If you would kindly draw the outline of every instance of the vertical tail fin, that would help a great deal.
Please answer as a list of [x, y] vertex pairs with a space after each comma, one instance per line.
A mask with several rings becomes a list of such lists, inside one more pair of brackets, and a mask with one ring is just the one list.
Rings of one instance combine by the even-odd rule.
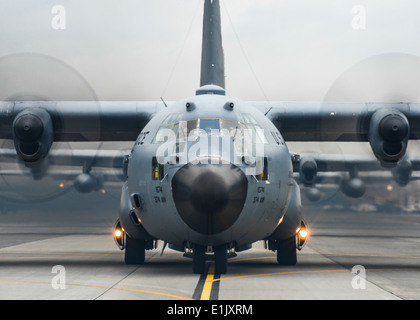
[[220, 7], [219, 0], [205, 0], [204, 9], [203, 30], [202, 51], [201, 74], [200, 86], [210, 85], [215, 85], [225, 89], [224, 56], [222, 44]]

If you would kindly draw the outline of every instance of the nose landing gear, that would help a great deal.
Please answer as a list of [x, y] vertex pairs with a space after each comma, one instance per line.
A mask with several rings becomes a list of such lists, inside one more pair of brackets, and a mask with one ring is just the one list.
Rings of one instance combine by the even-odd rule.
[[192, 253], [189, 249], [186, 255], [192, 255], [192, 259], [193, 269], [194, 274], [202, 274], [206, 273], [206, 260], [213, 260], [215, 265], [214, 272], [216, 274], [225, 274], [227, 271], [227, 263], [229, 254], [236, 255], [229, 250], [229, 246], [225, 244], [226, 245], [222, 245], [211, 247], [207, 247], [199, 245], [192, 245]]
[[206, 247], [198, 245], [194, 245], [192, 250], [192, 256], [193, 270], [194, 274], [201, 274], [205, 273], [206, 249]]

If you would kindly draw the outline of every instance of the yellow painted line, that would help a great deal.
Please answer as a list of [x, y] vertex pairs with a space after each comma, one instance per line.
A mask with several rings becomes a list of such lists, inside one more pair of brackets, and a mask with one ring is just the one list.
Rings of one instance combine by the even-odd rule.
[[[84, 287], [99, 288], [117, 290], [145, 293], [150, 294], [170, 297], [173, 298], [184, 300], [194, 300], [194, 299], [177, 295], [160, 292], [145, 290], [129, 288], [114, 287], [110, 287], [98, 285], [94, 285], [76, 284], [66, 283], [66, 286], [75, 286]], [[35, 284], [50, 285], [52, 284], [48, 282], [26, 281], [4, 280], [0, 280], [1, 283], [12, 283], [31, 284]]]
[[28, 252], [22, 252], [6, 251], [0, 252], [3, 255], [10, 255], [8, 256], [12, 257], [15, 255], [25, 255], [29, 258], [33, 257], [37, 255], [42, 255], [54, 257], [57, 256], [69, 256], [74, 257], [72, 256], [92, 257], [102, 257], [102, 256], [106, 257], [123, 256], [123, 254], [121, 253], [97, 253], [75, 252], [34, 252], [36, 251]]
[[349, 270], [345, 269], [338, 269], [336, 270], [322, 270], [302, 271], [287, 271], [271, 273], [256, 274], [250, 275], [246, 275], [231, 277], [226, 277], [219, 279], [214, 280], [216, 281], [238, 279], [244, 278], [257, 277], [266, 276], [279, 275], [292, 274], [311, 273], [316, 273], [335, 272], [342, 272], [344, 271], [349, 272]]
[[46, 260], [51, 259], [49, 260], [56, 259], [68, 259], [78, 257], [93, 257], [91, 258], [98, 257], [114, 257], [111, 255], [93, 255], [89, 256], [85, 255], [72, 255], [71, 257], [68, 255], [50, 255], [46, 256], [18, 256], [0, 257], [0, 261], [9, 261], [11, 262], [17, 260], [31, 260], [44, 259]]
[[275, 258], [277, 257], [269, 255], [271, 256], [255, 257], [240, 258], [236, 258], [232, 259], [232, 262], [238, 262], [254, 260], [272, 259], [277, 259]]
[[214, 264], [212, 263], [209, 267], [209, 271], [207, 276], [200, 299], [201, 300], [210, 300], [210, 296], [212, 287], [214, 280]]
[[[389, 258], [401, 258], [416, 259], [420, 258], [420, 255], [410, 254], [353, 254], [331, 253], [304, 253], [299, 255], [299, 258], [304, 258], [318, 256], [322, 255], [328, 257], [368, 257]], [[243, 258], [234, 258], [230, 261], [234, 262], [232, 263], [239, 262], [255, 260], [272, 259], [277, 259], [272, 255], [268, 256], [247, 257]]]
[[[296, 274], [322, 273], [343, 272], [351, 272], [350, 270], [344, 269], [334, 269], [330, 270], [318, 270], [296, 271], [289, 271], [270, 273], [256, 274], [250, 275], [246, 275], [230, 277], [226, 277], [212, 280], [213, 282], [237, 279], [256, 277], [269, 276], [277, 275]], [[388, 268], [383, 268], [381, 269], [366, 269], [366, 271], [399, 271], [403, 270], [406, 271], [409, 269], [401, 268], [394, 268], [386, 269]], [[415, 267], [413, 270], [417, 270]]]
[[393, 258], [411, 258], [415, 259], [420, 258], [420, 255], [412, 254], [356, 254], [352, 254], [332, 253], [320, 253], [318, 254], [326, 256], [347, 257], [374, 257]]
[[143, 290], [127, 288], [110, 288], [112, 289], [128, 291], [139, 292], [153, 294], [157, 295], [166, 296], [178, 299], [185, 300], [194, 300], [194, 299], [176, 295], [159, 292]]

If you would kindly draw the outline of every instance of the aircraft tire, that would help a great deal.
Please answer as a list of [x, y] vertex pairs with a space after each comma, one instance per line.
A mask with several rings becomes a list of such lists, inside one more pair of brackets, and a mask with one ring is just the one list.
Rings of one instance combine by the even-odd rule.
[[205, 265], [205, 256], [206, 248], [203, 246], [198, 245], [194, 245], [193, 248], [193, 256], [192, 260], [193, 264], [193, 270], [194, 274], [204, 274], [206, 270]]
[[296, 241], [295, 237], [292, 237], [288, 239], [277, 243], [277, 260], [279, 265], [287, 266], [296, 265], [297, 263], [297, 256]]
[[143, 240], [134, 239], [132, 238], [127, 235], [126, 239], [125, 258], [125, 263], [129, 265], [139, 265], [144, 264], [145, 260], [145, 241]]
[[218, 274], [223, 274], [227, 273], [227, 262], [228, 260], [227, 247], [226, 245], [222, 245], [214, 248], [215, 260], [215, 273]]

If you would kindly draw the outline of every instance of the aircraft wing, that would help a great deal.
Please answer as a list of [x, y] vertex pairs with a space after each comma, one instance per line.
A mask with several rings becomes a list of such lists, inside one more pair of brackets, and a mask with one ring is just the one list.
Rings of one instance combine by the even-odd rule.
[[[25, 164], [19, 158], [15, 149], [0, 149], [0, 162], [4, 164], [0, 170], [0, 175], [6, 182], [10, 179], [21, 177], [31, 177], [35, 180], [40, 180], [46, 178], [54, 179], [52, 181], [73, 181], [72, 185], [81, 193], [87, 193], [96, 190], [102, 190], [105, 183], [109, 186], [111, 184], [121, 186], [127, 175], [126, 166], [130, 151], [126, 150], [64, 149], [53, 150], [49, 152], [48, 156], [34, 166], [29, 165], [16, 167], [16, 164]], [[33, 194], [29, 195], [33, 198]]]
[[[27, 101], [25, 102], [0, 102], [0, 139], [12, 139], [18, 157], [26, 163], [38, 163], [48, 156], [53, 142], [58, 141], [84, 142], [89, 141], [135, 141], [144, 127], [156, 113], [168, 106], [162, 102], [127, 102], [65, 101], [61, 102], [43, 101]], [[76, 158], [73, 149], [72, 158], [74, 162]], [[62, 156], [59, 161], [64, 161]], [[59, 159], [57, 155], [54, 159]]]
[[366, 189], [365, 182], [388, 185], [390, 182], [394, 181], [400, 186], [404, 187], [412, 181], [419, 180], [419, 176], [412, 173], [420, 170], [420, 158], [416, 157], [404, 157], [394, 168], [384, 168], [376, 158], [367, 156], [355, 155], [317, 154], [302, 153], [300, 154], [291, 154], [294, 174], [294, 178], [305, 187], [304, 191], [308, 199], [312, 201], [318, 201], [322, 195], [316, 188], [321, 187], [334, 185], [336, 190], [338, 188], [346, 195], [353, 198], [358, 198], [364, 195]]
[[299, 168], [303, 166], [307, 161], [311, 160], [315, 162], [318, 172], [327, 172], [348, 171], [356, 169], [362, 171], [373, 171], [384, 170], [384, 168], [380, 166], [380, 164], [376, 158], [370, 156], [356, 155], [332, 154], [323, 154], [301, 153], [297, 154], [291, 153], [294, 172], [299, 172]]
[[[286, 141], [369, 141], [369, 132], [373, 125], [378, 123], [372, 123], [372, 121], [378, 122], [389, 115], [397, 115], [407, 119], [409, 126], [409, 139], [420, 139], [420, 103], [357, 103], [313, 102], [252, 102], [252, 104], [265, 114], [273, 123], [282, 134]], [[374, 119], [372, 118], [375, 113], [380, 115]]]
[[[399, 162], [395, 168], [386, 168], [382, 167], [376, 158], [368, 156], [356, 155], [322, 154], [303, 153], [297, 154], [291, 153], [293, 168], [294, 173], [300, 173], [302, 180], [308, 182], [304, 184], [310, 184], [314, 182], [313, 178], [320, 172], [347, 172], [352, 176], [356, 176], [360, 172], [388, 171], [394, 174], [402, 174], [411, 175], [413, 171], [420, 171], [420, 158], [416, 157], [405, 157]], [[307, 179], [303, 179], [306, 175]]]
[[[73, 166], [87, 167], [85, 166], [94, 167], [110, 168], [123, 169], [125, 158], [131, 153], [127, 150], [106, 150], [84, 149], [78, 149], [74, 150], [70, 149], [51, 150], [45, 160], [50, 165]], [[15, 162], [19, 160], [17, 153], [14, 149], [0, 149], [0, 162], [6, 163]]]
[[257, 102], [252, 104], [265, 114], [281, 133], [286, 141], [352, 141], [357, 142], [362, 141], [370, 143], [373, 153], [380, 162], [381, 166], [389, 168], [395, 167], [400, 160], [405, 156], [409, 139], [420, 139], [420, 104], [416, 103], [345, 103], [323, 102], [310, 103], [302, 102]]
[[[160, 101], [140, 102], [129, 102], [117, 101], [113, 102], [81, 101], [65, 101], [61, 102], [43, 101], [30, 101], [26, 102], [0, 102], [0, 139], [11, 139], [15, 121], [21, 116], [30, 115], [25, 118], [30, 120], [30, 116], [33, 115], [45, 122], [50, 121], [53, 128], [53, 137], [54, 141], [134, 141], [143, 128], [157, 112], [165, 108], [164, 104]], [[46, 120], [43, 118], [44, 114], [40, 114], [40, 110], [46, 111], [48, 115]]]

